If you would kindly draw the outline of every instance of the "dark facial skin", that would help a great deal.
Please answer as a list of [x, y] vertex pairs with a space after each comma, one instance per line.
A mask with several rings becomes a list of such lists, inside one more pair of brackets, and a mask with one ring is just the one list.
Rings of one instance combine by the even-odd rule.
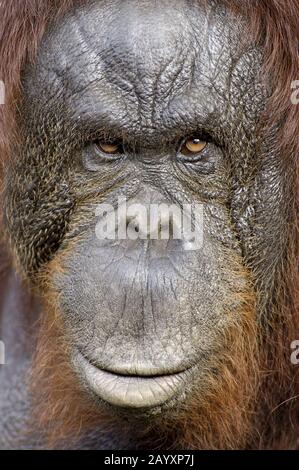
[[[60, 311], [72, 346], [71, 361], [80, 381], [99, 406], [110, 404], [117, 413], [127, 410], [149, 414], [171, 410], [187, 401], [194, 387], [204, 395], [207, 371], [212, 370], [230, 346], [225, 341], [226, 334], [235, 323], [242, 324], [243, 296], [253, 288], [244, 265], [269, 247], [266, 232], [256, 241], [251, 222], [259, 219], [266, 224], [265, 204], [261, 203], [258, 214], [252, 200], [260, 199], [271, 186], [273, 199], [279, 201], [280, 187], [274, 186], [277, 169], [274, 162], [264, 166], [257, 128], [266, 99], [260, 76], [261, 53], [250, 44], [244, 44], [244, 20], [234, 17], [212, 1], [204, 11], [197, 1], [147, 1], [123, 0], [118, 2], [96, 1], [73, 11], [47, 34], [40, 49], [36, 65], [27, 69], [24, 78], [24, 103], [20, 113], [21, 139], [14, 170], [7, 177], [7, 226], [21, 266], [33, 282], [53, 258], [64, 268], [51, 279], [52, 288], [58, 293]], [[105, 202], [116, 206], [118, 196], [126, 197], [129, 203], [203, 204], [204, 210], [204, 243], [201, 249], [190, 251], [184, 249], [184, 241], [120, 240], [98, 240], [95, 233], [97, 204]], [[198, 159], [184, 159], [181, 151], [184, 140], [195, 136], [208, 143]], [[121, 153], [114, 158], [98, 150], [97, 143], [107, 140], [121, 144]], [[259, 150], [262, 157], [257, 165], [254, 159]], [[271, 216], [276, 217], [277, 204]]]

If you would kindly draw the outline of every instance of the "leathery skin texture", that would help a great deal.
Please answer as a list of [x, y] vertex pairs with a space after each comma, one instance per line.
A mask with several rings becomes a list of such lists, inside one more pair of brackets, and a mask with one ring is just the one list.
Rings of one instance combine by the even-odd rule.
[[[269, 93], [261, 77], [262, 52], [244, 34], [247, 20], [229, 13], [219, 2], [209, 1], [205, 8], [197, 1], [91, 1], [76, 7], [46, 32], [34, 64], [27, 66], [23, 76], [23, 101], [18, 114], [20, 134], [13, 166], [6, 176], [6, 225], [19, 265], [32, 282], [38, 286], [49, 268], [52, 275], [46, 287], [57, 299], [57, 308], [67, 334], [72, 368], [86, 395], [99, 408], [108, 409], [118, 417], [155, 421], [162, 414], [166, 421], [175, 412], [178, 416], [195, 393], [205, 398], [212, 376], [216, 376], [223, 357], [230, 354], [230, 332], [237, 328], [240, 332], [248, 319], [248, 298], [252, 299], [252, 318], [261, 313], [254, 306], [258, 283], [248, 268], [253, 266], [253, 272], [272, 270], [271, 252], [280, 250], [278, 233], [281, 228], [282, 191], [277, 156], [268, 151], [272, 140], [264, 141], [259, 134], [259, 123]], [[203, 208], [203, 247], [195, 250], [185, 250], [184, 240], [99, 240], [96, 235], [98, 205], [104, 203], [116, 208], [119, 198], [126, 198], [128, 205], [139, 204], [149, 208], [152, 204], [199, 205]], [[113, 446], [115, 438], [94, 430], [79, 445], [87, 448]], [[183, 158], [182, 144], [190, 137], [199, 137], [206, 145], [199, 158]], [[98, 142], [121, 143], [119, 154], [114, 159], [100, 151]], [[272, 231], [266, 230], [270, 220], [277, 221]], [[2, 447], [9, 446], [9, 438], [5, 438]], [[262, 282], [267, 292], [267, 279]]]

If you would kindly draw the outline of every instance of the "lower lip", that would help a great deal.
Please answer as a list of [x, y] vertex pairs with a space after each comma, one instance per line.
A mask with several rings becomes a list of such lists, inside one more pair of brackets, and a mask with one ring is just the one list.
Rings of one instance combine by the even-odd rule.
[[184, 380], [187, 371], [171, 375], [164, 375], [152, 377], [140, 376], [130, 376], [120, 375], [100, 369], [91, 364], [86, 358], [80, 355], [75, 361], [76, 365], [80, 372], [84, 377], [90, 389], [99, 397], [106, 402], [116, 407], [142, 409], [143, 408], [151, 408], [160, 406], [175, 397], [180, 391], [185, 381]]

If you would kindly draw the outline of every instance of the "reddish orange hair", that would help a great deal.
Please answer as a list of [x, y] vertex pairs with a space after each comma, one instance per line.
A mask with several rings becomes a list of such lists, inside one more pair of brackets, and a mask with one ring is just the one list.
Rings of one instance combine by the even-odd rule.
[[[288, 215], [290, 232], [285, 235], [287, 248], [283, 262], [283, 269], [277, 274], [276, 285], [276, 297], [272, 302], [272, 310], [269, 314], [268, 328], [261, 358], [266, 375], [259, 390], [259, 406], [256, 427], [263, 430], [260, 442], [248, 440], [248, 445], [275, 448], [294, 447], [299, 430], [299, 420], [298, 403], [299, 387], [296, 368], [290, 364], [290, 344], [299, 334], [299, 221], [299, 107], [291, 103], [291, 87], [292, 81], [299, 79], [299, 0], [222, 0], [228, 8], [248, 19], [248, 26], [255, 41], [262, 45], [264, 57], [264, 73], [273, 90], [264, 119], [265, 128], [271, 129], [275, 122], [280, 124], [280, 132], [277, 144], [286, 173], [287, 184], [290, 189], [289, 211]], [[20, 83], [21, 73], [25, 63], [34, 59], [39, 43], [49, 24], [72, 7], [76, 0], [7, 0], [0, 3], [0, 79], [6, 84], [6, 105], [0, 108], [0, 148], [1, 162], [5, 165], [10, 153], [10, 146], [14, 133], [14, 114], [21, 94]]]

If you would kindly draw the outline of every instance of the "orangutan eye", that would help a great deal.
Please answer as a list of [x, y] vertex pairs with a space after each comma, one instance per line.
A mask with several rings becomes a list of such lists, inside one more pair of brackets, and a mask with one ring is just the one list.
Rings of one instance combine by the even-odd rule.
[[96, 141], [95, 143], [95, 147], [97, 151], [101, 154], [106, 154], [107, 156], [111, 155], [112, 156], [123, 154], [123, 146], [122, 144], [118, 142], [114, 142]]
[[187, 157], [191, 157], [190, 160], [192, 160], [192, 157], [196, 156], [202, 152], [206, 147], [207, 146], [207, 142], [201, 139], [196, 137], [192, 138], [185, 140], [180, 150], [180, 153]]

